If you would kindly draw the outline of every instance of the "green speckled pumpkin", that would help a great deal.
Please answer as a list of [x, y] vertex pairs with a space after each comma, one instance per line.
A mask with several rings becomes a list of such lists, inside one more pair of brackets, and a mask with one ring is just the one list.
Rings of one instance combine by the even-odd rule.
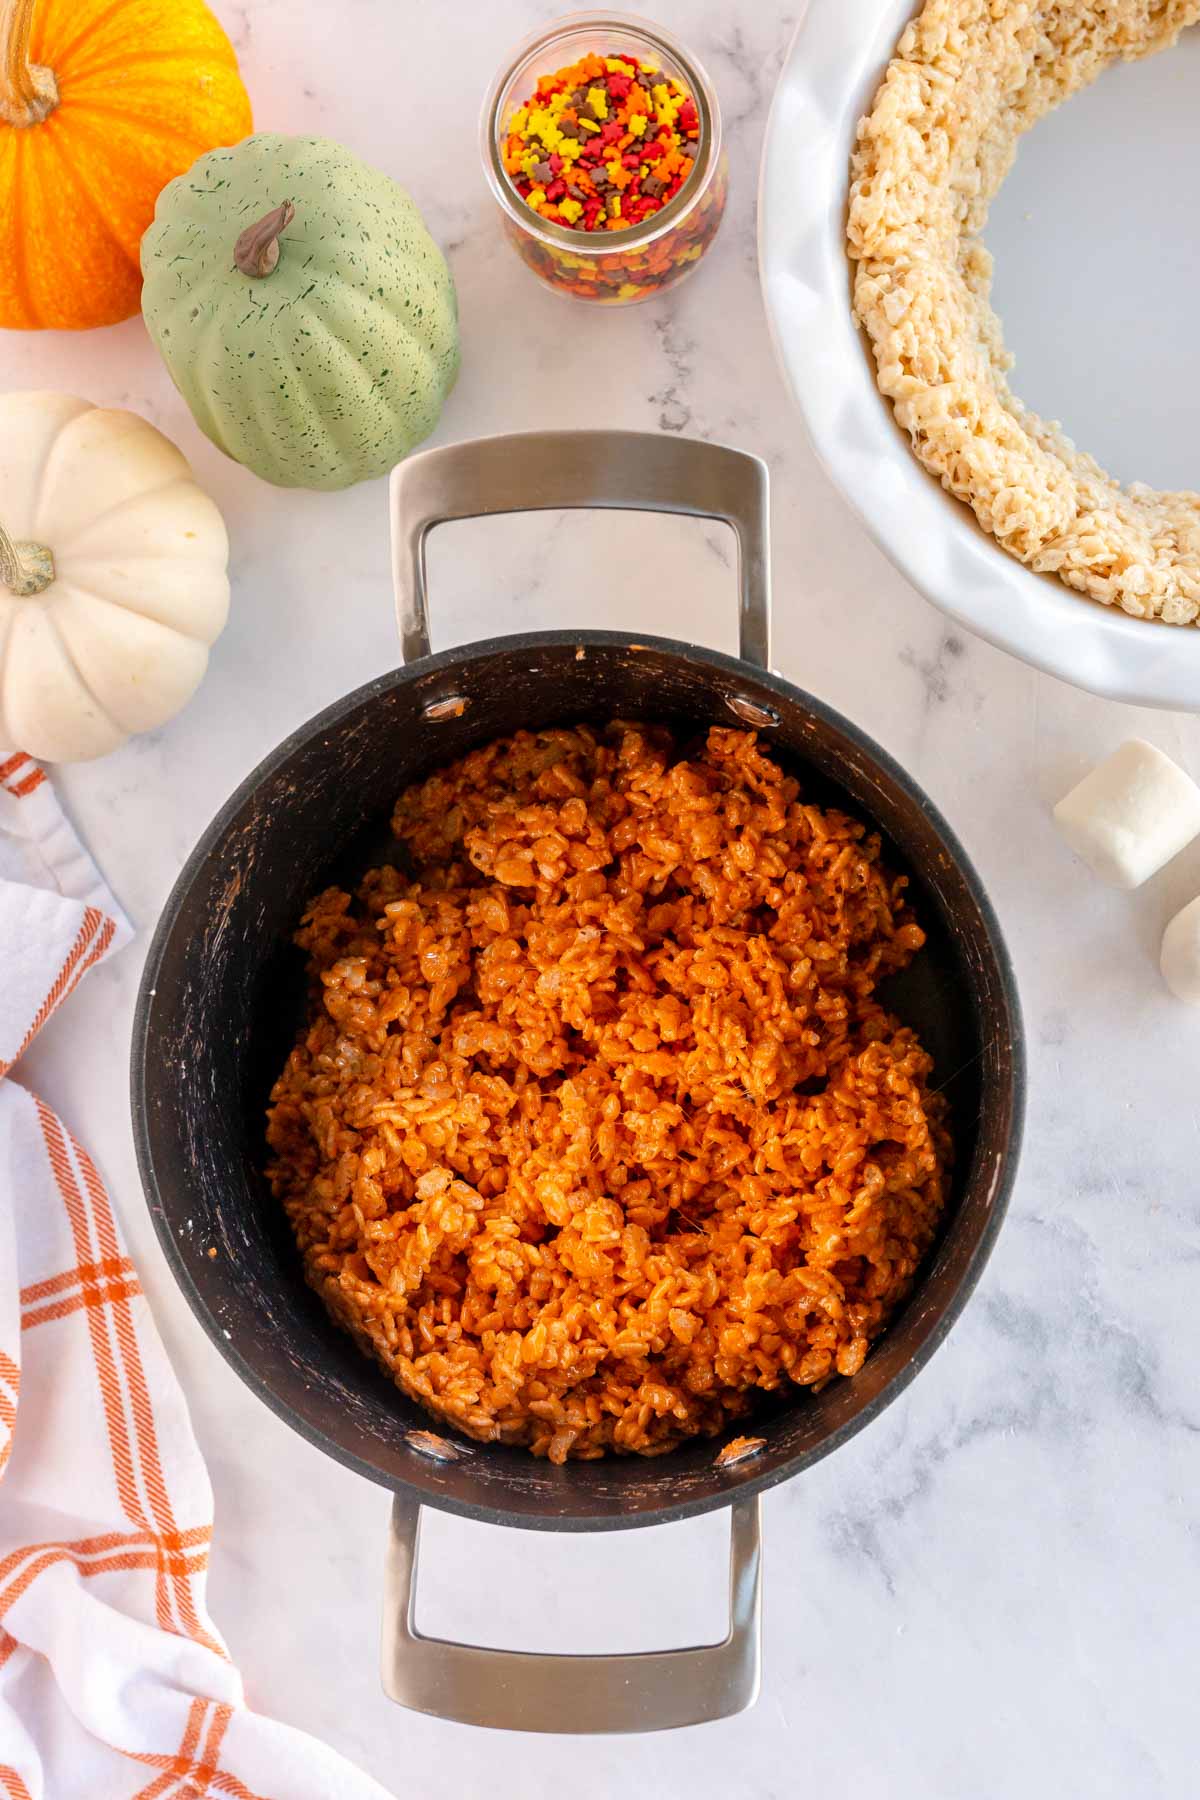
[[148, 327], [200, 428], [227, 454], [277, 485], [331, 490], [386, 473], [433, 430], [459, 367], [457, 308], [451, 272], [404, 189], [331, 140], [260, 134], [205, 155], [163, 190], [142, 245], [143, 311]]

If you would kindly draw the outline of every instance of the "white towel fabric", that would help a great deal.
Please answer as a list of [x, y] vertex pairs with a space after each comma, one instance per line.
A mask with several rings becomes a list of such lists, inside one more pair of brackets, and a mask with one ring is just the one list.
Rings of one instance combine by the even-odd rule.
[[8, 1074], [25, 1048], [90, 967], [128, 942], [131, 929], [66, 820], [42, 771], [27, 756], [0, 754], [0, 1797], [14, 1800], [386, 1800], [385, 1791], [316, 1741], [246, 1709], [241, 1680], [205, 1610], [205, 1577], [212, 1520], [211, 1492], [180, 1391], [163, 1351], [101, 1180], [86, 1153], [49, 1109]]

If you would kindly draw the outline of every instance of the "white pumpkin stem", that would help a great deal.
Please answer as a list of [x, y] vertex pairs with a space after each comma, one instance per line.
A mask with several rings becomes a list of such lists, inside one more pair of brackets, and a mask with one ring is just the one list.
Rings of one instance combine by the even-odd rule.
[[234, 259], [236, 267], [247, 276], [261, 278], [270, 275], [278, 265], [280, 254], [279, 238], [291, 223], [295, 215], [293, 202], [285, 201], [241, 233], [235, 244]]
[[35, 597], [45, 591], [55, 579], [55, 567], [52, 553], [48, 547], [27, 541], [14, 542], [0, 525], [0, 585], [8, 588], [18, 599]]
[[58, 86], [53, 70], [30, 62], [29, 42], [34, 0], [0, 0], [0, 119], [13, 126], [22, 128], [41, 123], [59, 104]]

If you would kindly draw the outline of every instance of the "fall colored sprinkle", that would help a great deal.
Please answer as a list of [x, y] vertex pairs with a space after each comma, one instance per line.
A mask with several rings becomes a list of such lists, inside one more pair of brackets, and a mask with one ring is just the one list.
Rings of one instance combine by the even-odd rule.
[[695, 99], [680, 82], [630, 52], [603, 56], [591, 53], [552, 74], [539, 77], [533, 95], [514, 110], [508, 122], [503, 153], [504, 166], [518, 193], [542, 220], [583, 232], [618, 231], [634, 228], [669, 204], [692, 173], [701, 130]]

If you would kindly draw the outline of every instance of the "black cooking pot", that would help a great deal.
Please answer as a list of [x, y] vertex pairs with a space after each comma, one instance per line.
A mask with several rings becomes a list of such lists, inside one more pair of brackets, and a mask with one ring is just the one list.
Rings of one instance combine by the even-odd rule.
[[[897, 1396], [945, 1337], [979, 1276], [999, 1226], [1015, 1170], [1023, 1109], [1023, 1041], [1015, 987], [996, 919], [960, 844], [922, 791], [861, 731], [768, 669], [767, 471], [755, 457], [702, 442], [638, 434], [577, 432], [495, 438], [425, 453], [399, 467], [391, 484], [396, 583], [406, 665], [337, 702], [291, 736], [241, 785], [204, 834], [173, 889], [150, 950], [135, 1022], [132, 1077], [134, 1126], [141, 1173], [158, 1236], [183, 1292], [224, 1357], [273, 1410], [318, 1447], [394, 1492], [384, 1684], [404, 1704], [474, 1722], [559, 1731], [645, 1729], [723, 1715], [749, 1703], [757, 1687], [759, 1578], [757, 1494], [838, 1448]], [[619, 718], [655, 720], [691, 733], [714, 722], [752, 724], [816, 803], [839, 805], [880, 828], [891, 863], [907, 871], [928, 946], [890, 986], [889, 1004], [921, 1032], [950, 1101], [956, 1158], [950, 1216], [914, 1294], [854, 1378], [772, 1401], [749, 1427], [763, 1445], [740, 1461], [722, 1457], [722, 1441], [696, 1441], [658, 1459], [614, 1458], [555, 1466], [516, 1448], [477, 1445], [438, 1427], [336, 1328], [304, 1281], [286, 1222], [263, 1182], [265, 1102], [302, 1019], [305, 980], [291, 939], [304, 899], [335, 879], [344, 884], [387, 853], [389, 813], [399, 790], [476, 745], [519, 728]], [[636, 1657], [524, 1657], [422, 1638], [411, 1621], [420, 1504], [506, 1525], [587, 1531], [673, 1520], [734, 1503], [731, 1630], [723, 1645]], [[738, 537], [741, 659], [670, 641], [582, 631], [536, 633], [429, 654], [423, 544], [439, 521], [522, 509], [593, 506], [684, 512], [725, 521]]]

